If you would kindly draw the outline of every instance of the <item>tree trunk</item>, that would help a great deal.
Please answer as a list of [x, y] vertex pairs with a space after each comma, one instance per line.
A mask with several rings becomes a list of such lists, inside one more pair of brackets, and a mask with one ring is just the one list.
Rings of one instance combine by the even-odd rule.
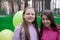
[[45, 0], [45, 9], [51, 10], [50, 9], [50, 4], [51, 0]]

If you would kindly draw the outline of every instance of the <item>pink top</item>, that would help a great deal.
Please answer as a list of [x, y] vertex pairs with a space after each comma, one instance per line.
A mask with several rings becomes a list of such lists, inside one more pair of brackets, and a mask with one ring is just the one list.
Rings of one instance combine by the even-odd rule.
[[[59, 34], [51, 29], [47, 28], [44, 28], [43, 31], [43, 37], [42, 35], [41, 40], [60, 40], [60, 34]], [[58, 29], [60, 29], [60, 27], [58, 25], [57, 28]], [[60, 31], [60, 30], [59, 30], [59, 31]]]

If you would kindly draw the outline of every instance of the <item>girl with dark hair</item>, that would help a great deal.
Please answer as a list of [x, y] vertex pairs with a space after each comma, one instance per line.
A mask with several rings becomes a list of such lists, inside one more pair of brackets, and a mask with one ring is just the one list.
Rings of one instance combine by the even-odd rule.
[[17, 27], [14, 32], [13, 40], [39, 40], [38, 37], [39, 37], [38, 32], [38, 28], [36, 18], [34, 9], [30, 7], [28, 7], [24, 10], [23, 15], [23, 23], [17, 26]]
[[42, 12], [41, 17], [41, 22], [40, 35], [40, 40], [60, 40], [60, 35], [59, 31], [60, 27], [55, 24], [53, 13], [51, 10], [46, 10]]

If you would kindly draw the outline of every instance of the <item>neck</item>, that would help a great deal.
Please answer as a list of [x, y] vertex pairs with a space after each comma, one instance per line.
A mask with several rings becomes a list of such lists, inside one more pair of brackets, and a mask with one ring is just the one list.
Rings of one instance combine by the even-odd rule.
[[32, 23], [26, 22], [28, 26], [32, 25]]
[[28, 23], [28, 26], [32, 25], [32, 23]]
[[[50, 25], [49, 27], [46, 27], [46, 28], [51, 29]], [[45, 28], [45, 27], [44, 28]]]

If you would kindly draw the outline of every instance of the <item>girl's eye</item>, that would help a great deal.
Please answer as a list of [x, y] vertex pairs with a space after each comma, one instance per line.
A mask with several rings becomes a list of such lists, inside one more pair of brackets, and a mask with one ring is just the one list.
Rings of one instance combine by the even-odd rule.
[[28, 15], [36, 15], [33, 13], [25, 13]]
[[42, 20], [50, 20], [47, 18], [42, 18]]
[[47, 17], [46, 20], [49, 20]]
[[36, 15], [34, 14], [32, 13], [32, 15]]
[[30, 13], [27, 13], [27, 15], [30, 15]]

